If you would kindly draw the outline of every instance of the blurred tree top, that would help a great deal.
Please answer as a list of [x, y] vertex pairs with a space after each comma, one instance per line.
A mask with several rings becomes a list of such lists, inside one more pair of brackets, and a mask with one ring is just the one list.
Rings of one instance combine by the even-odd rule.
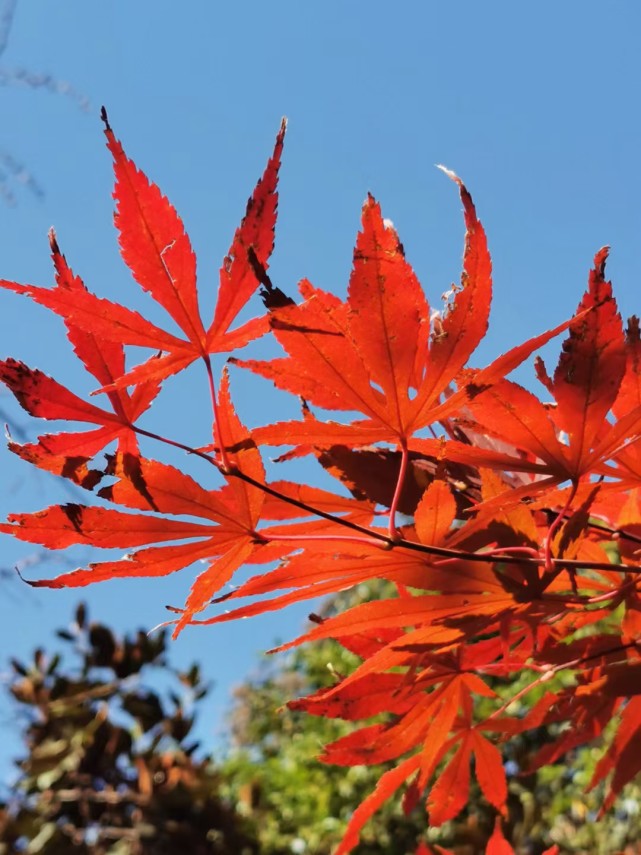
[[[173, 671], [166, 663], [166, 634], [117, 637], [106, 625], [88, 623], [84, 606], [78, 607], [74, 626], [57, 634], [73, 648], [75, 666], [66, 665], [60, 657], [36, 650], [31, 664], [12, 661], [14, 676], [10, 690], [27, 719], [23, 730], [24, 754], [18, 763], [19, 773], [9, 798], [0, 803], [0, 855], [22, 852], [50, 855], [148, 855], [205, 855], [256, 855], [258, 844], [244, 831], [244, 823], [220, 797], [220, 779], [209, 759], [195, 759], [198, 743], [188, 740], [194, 721], [193, 708], [208, 691], [195, 664], [188, 672]], [[174, 687], [161, 692], [149, 687], [145, 680], [156, 671], [155, 684], [172, 682]]]

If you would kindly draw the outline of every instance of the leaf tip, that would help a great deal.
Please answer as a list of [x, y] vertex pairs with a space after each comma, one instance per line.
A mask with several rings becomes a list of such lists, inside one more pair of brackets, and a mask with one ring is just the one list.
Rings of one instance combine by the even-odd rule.
[[469, 231], [479, 225], [475, 207], [471, 195], [461, 178], [453, 171], [441, 164], [436, 164], [437, 168], [443, 172], [448, 177], [457, 184], [464, 209], [465, 222]]
[[369, 190], [362, 205], [361, 219], [362, 219], [363, 227], [365, 227], [365, 219], [374, 216], [374, 221], [380, 220], [383, 228], [385, 228], [385, 224], [383, 220], [381, 208], [376, 198]]
[[107, 111], [103, 104], [100, 111], [100, 117], [105, 126], [105, 131], [108, 132], [112, 131], [109, 121]]
[[628, 319], [626, 334], [629, 341], [639, 341], [641, 337], [640, 334], [640, 329], [639, 318], [635, 315], [631, 315]]
[[609, 255], [610, 249], [610, 245], [606, 245], [598, 250], [594, 257], [594, 268], [602, 279], [604, 276], [606, 263]]
[[[146, 635], [148, 638], [157, 633], [163, 630], [167, 627], [176, 623], [178, 621], [166, 621], [160, 623], [149, 629], [146, 633]], [[168, 605], [166, 608], [170, 608]]]
[[461, 185], [461, 180], [455, 172], [451, 170], [443, 164], [435, 164], [436, 168], [443, 172], [443, 173], [457, 184]]
[[21, 582], [29, 586], [34, 588], [41, 587], [56, 587], [55, 585], [50, 583], [45, 580], [38, 581], [26, 579], [22, 574], [20, 569], [18, 565], [15, 565], [15, 571], [17, 575]]
[[60, 251], [55, 230], [54, 227], [50, 227], [48, 234], [48, 238], [51, 251], [54, 254], [60, 254]]

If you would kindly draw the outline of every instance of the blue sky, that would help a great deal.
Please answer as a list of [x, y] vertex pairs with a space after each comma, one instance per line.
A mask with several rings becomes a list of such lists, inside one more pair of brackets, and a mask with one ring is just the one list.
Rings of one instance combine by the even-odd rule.
[[[487, 230], [495, 269], [495, 295], [490, 334], [476, 355], [478, 364], [568, 317], [580, 299], [594, 252], [605, 243], [613, 245], [609, 269], [624, 317], [641, 309], [636, 295], [641, 279], [640, 122], [638, 106], [640, 6], [632, 2], [505, 3], [450, 2], [266, 2], [223, 3], [199, 0], [178, 6], [166, 0], [98, 3], [18, 0], [7, 46], [0, 63], [0, 148], [22, 162], [45, 190], [42, 200], [14, 182], [17, 206], [0, 205], [0, 277], [46, 285], [52, 280], [46, 232], [53, 224], [66, 257], [92, 290], [145, 311], [146, 304], [119, 257], [112, 221], [112, 174], [98, 115], [102, 103], [127, 151], [172, 200], [183, 218], [197, 252], [205, 315], [209, 314], [218, 268], [269, 152], [282, 114], [290, 121], [281, 180], [280, 219], [271, 275], [290, 294], [301, 277], [341, 294], [346, 287], [361, 205], [367, 191], [373, 192], [398, 229], [409, 257], [433, 303], [458, 279], [463, 237], [460, 203], [453, 185], [433, 165], [442, 162], [465, 178]], [[176, 665], [198, 658], [217, 687], [199, 724], [201, 735], [210, 742], [219, 728], [230, 687], [256, 666], [259, 651], [297, 632], [308, 609], [304, 605], [279, 616], [185, 632], [173, 648]], [[15, 295], [0, 292], [0, 351], [47, 371], [80, 392], [93, 387], [72, 362], [60, 322]], [[67, 623], [79, 592], [32, 591], [11, 580], [2, 583], [0, 649], [7, 658], [50, 643], [52, 629]], [[182, 603], [194, 573], [188, 570], [166, 580], [114, 582], [83, 590], [92, 617], [124, 629], [153, 626], [165, 617], [164, 603]], [[199, 371], [170, 384], [154, 411], [172, 436], [205, 443], [208, 415]], [[35, 510], [71, 495], [0, 448], [0, 512]], [[254, 424], [294, 413], [290, 402], [269, 394], [264, 385], [235, 373], [232, 386], [242, 417]], [[9, 68], [48, 73], [84, 94], [92, 105], [86, 112], [71, 98], [13, 83], [3, 72]], [[39, 429], [1, 392], [0, 407], [15, 432]], [[0, 565], [8, 569], [31, 553], [27, 546], [1, 539]], [[0, 726], [12, 728], [10, 706], [0, 697]], [[1, 738], [0, 773], [12, 752], [10, 739]], [[312, 479], [310, 467], [288, 470], [289, 478]], [[63, 567], [44, 564], [38, 572], [53, 575]]]

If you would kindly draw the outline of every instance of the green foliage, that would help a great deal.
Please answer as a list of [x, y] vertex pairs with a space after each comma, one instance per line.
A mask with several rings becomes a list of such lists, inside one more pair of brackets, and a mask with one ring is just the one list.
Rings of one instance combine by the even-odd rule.
[[[0, 806], [0, 855], [22, 852], [50, 855], [169, 855], [180, 852], [191, 855], [256, 855], [258, 845], [244, 832], [241, 821], [219, 796], [219, 777], [207, 759], [195, 759], [198, 743], [188, 741], [194, 721], [191, 709], [207, 692], [196, 664], [187, 672], [172, 671], [165, 662], [166, 634], [117, 637], [107, 626], [87, 622], [84, 606], [79, 606], [73, 628], [57, 633], [74, 651], [77, 667], [66, 665], [61, 657], [37, 649], [31, 663], [12, 662], [15, 677], [9, 690], [28, 717], [23, 735], [25, 752], [17, 765], [20, 771], [10, 799]], [[153, 670], [171, 678], [177, 688], [164, 694], [146, 685], [146, 679]]]

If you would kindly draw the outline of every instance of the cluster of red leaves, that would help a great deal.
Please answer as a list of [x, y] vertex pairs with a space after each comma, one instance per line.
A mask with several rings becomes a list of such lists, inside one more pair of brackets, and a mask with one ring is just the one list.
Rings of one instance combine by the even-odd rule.
[[[160, 576], [206, 560], [174, 622], [176, 634], [189, 624], [211, 624], [272, 610], [376, 578], [394, 583], [397, 596], [365, 603], [321, 622], [291, 644], [332, 637], [362, 659], [361, 665], [330, 687], [291, 704], [311, 714], [372, 722], [325, 748], [324, 761], [344, 765], [398, 761], [354, 814], [338, 855], [355, 847], [361, 826], [401, 786], [405, 811], [424, 801], [433, 827], [454, 818], [467, 803], [471, 768], [486, 799], [504, 817], [508, 790], [500, 747], [530, 727], [550, 727], [551, 738], [532, 761], [532, 768], [555, 761], [577, 746], [599, 738], [606, 744], [592, 784], [610, 777], [604, 811], [641, 766], [639, 542], [641, 538], [641, 338], [635, 317], [624, 331], [604, 269], [608, 250], [597, 252], [586, 292], [572, 319], [509, 350], [485, 368], [471, 367], [470, 358], [487, 331], [491, 299], [491, 265], [485, 235], [468, 192], [456, 175], [466, 226], [462, 279], [441, 310], [432, 310], [395, 232], [372, 197], [366, 198], [345, 302], [303, 280], [298, 303], [273, 286], [266, 269], [273, 246], [284, 123], [223, 264], [214, 316], [207, 326], [199, 313], [195, 255], [176, 210], [125, 154], [103, 114], [116, 177], [117, 226], [123, 258], [138, 284], [168, 313], [182, 335], [166, 331], [131, 309], [92, 294], [72, 271], [51, 236], [56, 282], [52, 289], [0, 280], [0, 286], [30, 297], [62, 317], [75, 353], [108, 400], [104, 409], [84, 400], [49, 376], [11, 358], [0, 363], [0, 377], [31, 416], [89, 424], [89, 429], [42, 435], [34, 442], [8, 448], [30, 462], [96, 493], [103, 503], [55, 505], [37, 513], [11, 515], [1, 531], [55, 550], [78, 544], [134, 551], [33, 585], [70, 588], [122, 576]], [[279, 359], [230, 361], [304, 400], [302, 419], [248, 429], [232, 406], [227, 368], [215, 385], [211, 355], [232, 354], [265, 333], [273, 336], [285, 352]], [[204, 362], [213, 411], [212, 444], [199, 450], [138, 425], [166, 379], [197, 361]], [[262, 446], [287, 446], [285, 458], [312, 454], [339, 483], [336, 493], [286, 481], [268, 481], [261, 452]], [[174, 466], [142, 456], [140, 437], [184, 449], [220, 474], [221, 487], [209, 490]], [[560, 332], [566, 336], [552, 377], [537, 357], [536, 370], [551, 404], [505, 377]], [[237, 569], [246, 564], [271, 565], [229, 593], [221, 593]], [[232, 326], [259, 289], [266, 309], [257, 318]], [[126, 346], [149, 347], [154, 355], [131, 370], [124, 365]], [[487, 853], [509, 852], [498, 821]], [[510, 686], [529, 672], [531, 679], [515, 695]], [[212, 617], [197, 617], [205, 608], [225, 603]], [[326, 418], [322, 411], [342, 412], [342, 421]], [[513, 715], [521, 699], [527, 714]]]

